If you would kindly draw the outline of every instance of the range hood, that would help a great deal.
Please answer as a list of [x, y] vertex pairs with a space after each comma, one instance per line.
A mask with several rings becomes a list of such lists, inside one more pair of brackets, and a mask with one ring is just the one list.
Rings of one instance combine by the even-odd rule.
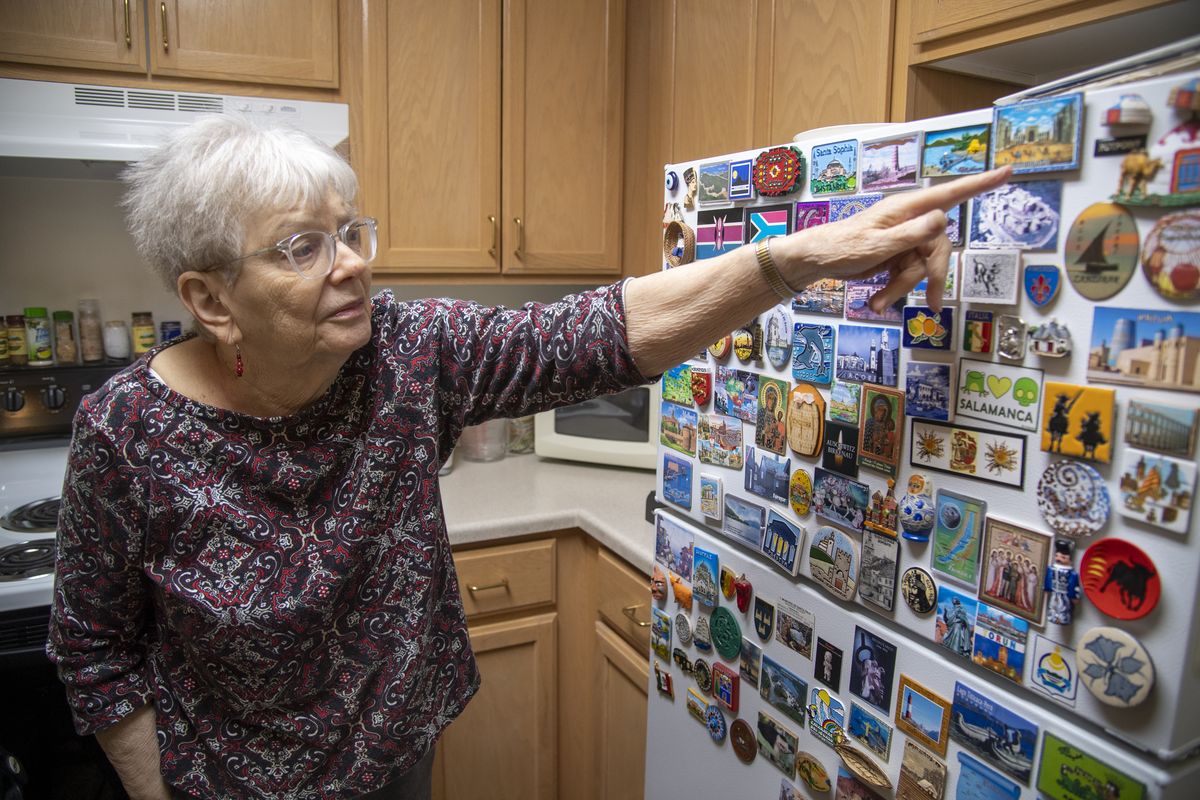
[[0, 79], [0, 158], [51, 159], [91, 162], [135, 162], [158, 147], [165, 132], [187, 124], [203, 114], [234, 113], [277, 120], [308, 132], [334, 147], [342, 145], [348, 137], [348, 106], [344, 104], [280, 99], [9, 79]]

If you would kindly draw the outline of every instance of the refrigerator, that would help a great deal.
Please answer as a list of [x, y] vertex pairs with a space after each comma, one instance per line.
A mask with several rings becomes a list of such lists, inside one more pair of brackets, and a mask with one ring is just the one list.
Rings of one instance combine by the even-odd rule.
[[943, 314], [932, 312], [918, 290], [877, 320], [865, 303], [879, 282], [816, 283], [664, 375], [658, 466], [652, 635], [645, 793], [646, 798], [740, 797], [745, 798], [1193, 798], [1200, 795], [1200, 644], [1195, 446], [1200, 392], [1200, 218], [1197, 71], [1158, 75], [1151, 70], [1136, 78], [1101, 73], [989, 108], [905, 123], [856, 125], [807, 131], [780, 145], [665, 165], [663, 269], [860, 212], [887, 196], [1008, 161], [1021, 169], [1006, 187], [953, 211], [948, 229], [954, 252]]

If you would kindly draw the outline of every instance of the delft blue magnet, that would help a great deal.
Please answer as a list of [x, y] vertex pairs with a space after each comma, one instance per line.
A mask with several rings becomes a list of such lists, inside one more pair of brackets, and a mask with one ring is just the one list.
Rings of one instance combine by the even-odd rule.
[[899, 519], [903, 537], [910, 540], [923, 542], [928, 540], [936, 518], [936, 504], [933, 497], [934, 491], [933, 483], [926, 476], [915, 473], [909, 477], [906, 494], [901, 498], [899, 509]]
[[1043, 307], [1049, 304], [1057, 295], [1061, 282], [1061, 274], [1059, 268], [1055, 265], [1027, 265], [1024, 269], [1023, 279], [1024, 291], [1029, 300], [1037, 307]]

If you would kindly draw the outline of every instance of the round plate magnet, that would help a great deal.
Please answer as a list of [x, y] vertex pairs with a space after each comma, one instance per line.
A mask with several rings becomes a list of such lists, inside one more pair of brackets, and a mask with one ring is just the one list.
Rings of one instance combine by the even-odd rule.
[[903, 573], [901, 580], [901, 591], [908, 606], [917, 614], [926, 614], [932, 611], [936, 604], [936, 585], [931, 575], [923, 569], [918, 567], [911, 567]]
[[797, 515], [802, 517], [810, 512], [812, 497], [812, 480], [808, 472], [802, 468], [797, 470], [792, 474], [789, 484], [789, 502], [792, 509]]
[[1191, 302], [1200, 299], [1200, 215], [1194, 211], [1169, 215], [1160, 219], [1147, 237], [1142, 260], [1143, 272], [1153, 288], [1161, 295], [1170, 300], [1180, 302]]
[[712, 688], [712, 680], [711, 669], [707, 663], [702, 659], [697, 658], [692, 665], [692, 674], [699, 689], [706, 694], [710, 693]]
[[740, 328], [733, 333], [732, 339], [734, 352], [738, 359], [744, 362], [748, 362], [752, 360], [754, 353], [754, 346], [753, 335], [751, 331], [745, 328]]
[[1110, 500], [1104, 479], [1095, 468], [1077, 461], [1059, 461], [1051, 464], [1044, 470], [1037, 487], [1037, 499], [1039, 510], [1049, 526], [1060, 536], [1077, 537], [1093, 534], [1102, 528], [1108, 520], [1110, 511]]
[[746, 764], [750, 764], [755, 760], [758, 749], [755, 735], [750, 725], [744, 720], [740, 718], [734, 720], [729, 729], [729, 733], [733, 749], [739, 760]]
[[676, 634], [681, 645], [685, 647], [690, 646], [692, 639], [692, 631], [690, 621], [687, 615], [681, 612], [676, 615], [674, 622]]
[[715, 609], [711, 616], [710, 625], [714, 644], [718, 653], [727, 660], [737, 659], [740, 655], [742, 638], [739, 624], [731, 612], [723, 606]]
[[706, 716], [706, 726], [710, 735], [714, 741], [719, 743], [725, 740], [727, 733], [727, 728], [724, 716], [720, 709], [715, 703], [709, 706]]
[[726, 335], [726, 336], [709, 346], [708, 351], [715, 358], [722, 359], [728, 356], [732, 348], [732, 335]]
[[1101, 703], [1122, 708], [1134, 706], [1142, 702], [1149, 694], [1155, 682], [1155, 671], [1150, 656], [1138, 640], [1123, 630], [1108, 626], [1098, 626], [1087, 631], [1082, 637], [1076, 652], [1077, 669], [1081, 682]]
[[780, 306], [777, 306], [768, 313], [765, 335], [765, 345], [768, 361], [778, 369], [783, 369], [791, 362], [791, 342], [793, 333], [791, 315]]
[[1127, 541], [1110, 537], [1097, 541], [1086, 550], [1080, 565], [1080, 581], [1089, 600], [1102, 612], [1117, 619], [1126, 620], [1138, 619], [1148, 614], [1157, 606], [1161, 593], [1161, 582], [1153, 561], [1138, 547]]

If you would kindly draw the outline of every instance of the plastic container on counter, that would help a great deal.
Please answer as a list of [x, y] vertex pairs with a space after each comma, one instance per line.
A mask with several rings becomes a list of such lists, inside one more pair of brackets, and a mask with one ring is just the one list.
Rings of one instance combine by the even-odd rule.
[[534, 449], [534, 417], [532, 415], [508, 420], [508, 453], [512, 455], [533, 453]]
[[156, 332], [152, 312], [133, 312], [131, 322], [131, 331], [134, 355], [139, 355], [149, 351], [157, 344]]
[[53, 366], [54, 362], [53, 356], [52, 335], [50, 317], [45, 307], [28, 307], [24, 310], [28, 364], [32, 367], [40, 367]]
[[507, 419], [496, 419], [474, 426], [468, 427], [463, 430], [456, 450], [460, 450], [463, 458], [470, 461], [485, 462], [497, 461], [505, 457], [507, 446]]
[[24, 315], [6, 315], [5, 320], [6, 338], [11, 366], [25, 366], [28, 362], [27, 342]]
[[128, 328], [125, 322], [121, 320], [111, 320], [105, 323], [103, 337], [104, 351], [106, 358], [116, 361], [128, 361], [130, 357], [130, 341]]
[[102, 361], [104, 357], [103, 327], [100, 315], [98, 301], [94, 299], [81, 299], [79, 303], [78, 311], [79, 317], [79, 337], [82, 360], [86, 363], [92, 363]]
[[78, 349], [76, 345], [74, 331], [74, 314], [70, 311], [61, 310], [53, 312], [52, 316], [54, 328], [54, 346], [55, 358], [60, 365], [72, 365], [77, 362], [78, 354]]

